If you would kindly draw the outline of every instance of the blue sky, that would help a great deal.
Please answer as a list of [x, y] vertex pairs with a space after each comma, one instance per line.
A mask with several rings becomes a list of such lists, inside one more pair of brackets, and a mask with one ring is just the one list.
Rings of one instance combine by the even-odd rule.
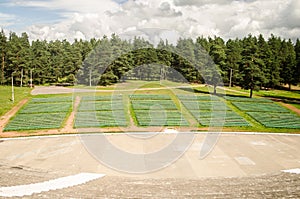
[[152, 40], [158, 40], [162, 37], [190, 37], [194, 38], [201, 35], [206, 36], [220, 36], [226, 39], [246, 36], [250, 33], [255, 35], [262, 34], [267, 37], [272, 33], [281, 37], [294, 39], [300, 36], [300, 0], [2, 0], [0, 3], [0, 25], [6, 32], [13, 31], [19, 33], [26, 31], [29, 35], [31, 39], [67, 39], [72, 40], [76, 38], [88, 39], [92, 37], [100, 37], [114, 33], [122, 35], [125, 37], [142, 36]]

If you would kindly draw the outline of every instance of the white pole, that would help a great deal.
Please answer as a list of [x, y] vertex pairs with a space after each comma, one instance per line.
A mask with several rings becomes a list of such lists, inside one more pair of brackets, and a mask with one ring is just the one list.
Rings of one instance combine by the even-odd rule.
[[15, 100], [14, 93], [14, 83], [13, 80], [14, 82], [13, 77], [13, 72], [12, 74], [12, 100], [13, 104]]
[[232, 83], [232, 75], [233, 69], [230, 69], [230, 80], [229, 87], [231, 87]]
[[90, 71], [89, 77], [91, 78], [89, 78], [90, 82], [89, 80], [90, 88], [92, 86], [91, 73], [91, 68]]
[[32, 68], [30, 71], [30, 88], [32, 88]]
[[21, 70], [21, 83], [20, 85], [22, 88], [23, 84], [23, 67]]

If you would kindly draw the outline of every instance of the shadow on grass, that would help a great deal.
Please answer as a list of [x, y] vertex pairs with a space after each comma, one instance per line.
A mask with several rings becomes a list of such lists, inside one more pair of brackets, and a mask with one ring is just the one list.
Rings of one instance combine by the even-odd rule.
[[[266, 95], [258, 95], [265, 98], [271, 99], [274, 101], [280, 101], [285, 103], [294, 104], [300, 104], [300, 99], [298, 98], [289, 97], [281, 96], [275, 96], [271, 95], [269, 96], [265, 94]], [[180, 89], [187, 92], [199, 94], [208, 94], [213, 95], [213, 92], [206, 91], [189, 88], [178, 88]], [[233, 94], [229, 94], [217, 93], [216, 95], [220, 97], [228, 96], [233, 97], [245, 98], [249, 98], [249, 96], [241, 95], [237, 94], [239, 93]], [[299, 93], [300, 95], [300, 91], [298, 90], [294, 90], [290, 92], [292, 92]]]
[[[189, 88], [178, 88], [181, 90], [192, 93], [201, 94], [208, 94], [213, 95], [213, 92], [206, 91], [200, 90]], [[216, 96], [222, 97], [226, 96], [235, 97], [250, 98], [249, 97], [242, 95], [237, 94], [239, 93], [235, 94], [229, 94], [221, 93], [217, 93]]]

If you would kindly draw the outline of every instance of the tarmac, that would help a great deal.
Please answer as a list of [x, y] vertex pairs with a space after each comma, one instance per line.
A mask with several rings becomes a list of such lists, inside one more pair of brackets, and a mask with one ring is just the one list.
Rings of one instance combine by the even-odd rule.
[[[300, 135], [240, 133], [220, 133], [216, 143], [208, 142], [206, 133], [163, 133], [133, 134], [127, 133], [125, 134], [100, 134], [80, 135], [37, 137], [13, 139], [1, 139], [0, 144], [0, 163], [1, 167], [0, 178], [0, 196], [4, 196], [3, 187], [9, 187], [39, 183], [64, 177], [87, 173], [103, 175], [103, 177], [86, 182], [80, 185], [58, 187], [54, 190], [44, 191], [40, 193], [33, 193], [23, 197], [34, 198], [44, 197], [49, 198], [57, 197], [64, 198], [133, 198], [197, 198], [201, 197], [208, 198], [275, 197], [286, 197], [295, 198], [300, 197], [300, 174], [294, 173], [286, 173], [282, 171], [300, 168]], [[211, 151], [204, 157], [200, 156], [202, 150]]]

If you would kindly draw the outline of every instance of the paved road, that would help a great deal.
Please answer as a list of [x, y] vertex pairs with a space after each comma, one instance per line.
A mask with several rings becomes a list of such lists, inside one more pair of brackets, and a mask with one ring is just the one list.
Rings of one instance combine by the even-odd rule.
[[[190, 148], [174, 163], [157, 171], [141, 174], [131, 174], [124, 172], [119, 172], [100, 163], [91, 155], [82, 143], [82, 138], [77, 136], [51, 137], [11, 140], [1, 140], [0, 145], [0, 163], [1, 167], [0, 178], [0, 186], [10, 186], [37, 182], [85, 172], [106, 174], [106, 177], [79, 186], [32, 195], [35, 197], [46, 197], [50, 198], [57, 197], [74, 198], [87, 197], [113, 197], [126, 198], [135, 196], [139, 198], [169, 198], [177, 196], [181, 198], [217, 197], [221, 198], [244, 197], [279, 197], [288, 196], [296, 198], [300, 196], [300, 176], [296, 174], [285, 174], [280, 170], [300, 168], [300, 136], [270, 135], [250, 135], [224, 134], [220, 136], [217, 144], [209, 155], [204, 159], [199, 159], [200, 148], [205, 138], [206, 134], [196, 134]], [[146, 154], [161, 150], [170, 144], [176, 138], [176, 134], [160, 134], [149, 136], [118, 134], [119, 135], [106, 135], [107, 139], [121, 150], [133, 154]], [[110, 153], [111, 159], [118, 160], [125, 158]], [[101, 146], [102, 149], [107, 149], [111, 146]], [[145, 160], [146, 166], [152, 163]], [[174, 151], [183, 150], [175, 147]]]

